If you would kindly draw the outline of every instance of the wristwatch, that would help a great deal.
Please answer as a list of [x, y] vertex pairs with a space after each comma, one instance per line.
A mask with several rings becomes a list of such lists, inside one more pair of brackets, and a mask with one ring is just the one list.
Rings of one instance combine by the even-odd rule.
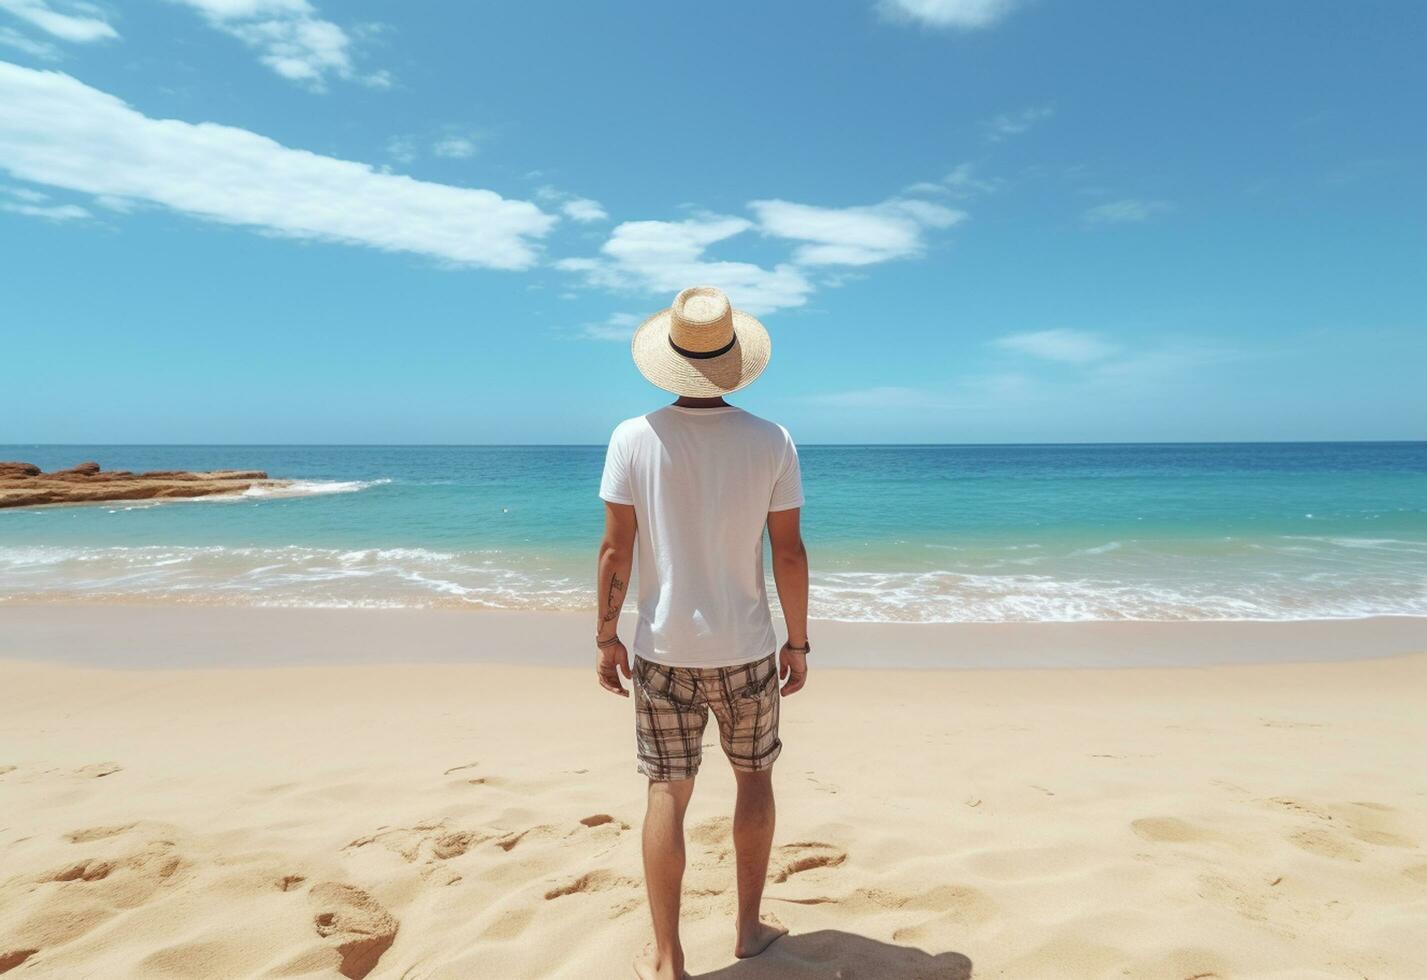
[[800, 646], [793, 645], [789, 642], [785, 643], [785, 648], [792, 652], [803, 654], [805, 655], [810, 653], [812, 648], [810, 641], [800, 647]]

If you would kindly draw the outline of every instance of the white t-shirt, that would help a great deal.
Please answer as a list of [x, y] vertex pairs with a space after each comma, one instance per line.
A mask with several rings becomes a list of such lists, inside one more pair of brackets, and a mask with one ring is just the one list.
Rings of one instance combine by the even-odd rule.
[[634, 506], [637, 520], [638, 624], [630, 650], [646, 660], [673, 666], [712, 667], [735, 665], [766, 657], [776, 650], [763, 570], [763, 532], [768, 512], [800, 507], [804, 503], [796, 448], [786, 429], [733, 406], [701, 409], [670, 406], [617, 425], [610, 441], [600, 491], [602, 500]]

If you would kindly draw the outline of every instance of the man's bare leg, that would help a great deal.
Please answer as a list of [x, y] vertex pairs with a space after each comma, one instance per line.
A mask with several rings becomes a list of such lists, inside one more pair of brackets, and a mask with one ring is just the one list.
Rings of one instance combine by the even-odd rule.
[[789, 930], [780, 923], [760, 919], [760, 910], [775, 825], [775, 804], [770, 769], [757, 772], [735, 771], [737, 790], [733, 827], [737, 873], [738, 909], [735, 955], [740, 958], [756, 956]]
[[683, 980], [687, 975], [684, 971], [684, 955], [679, 936], [679, 916], [682, 880], [685, 866], [684, 817], [694, 786], [694, 778], [669, 782], [649, 781], [647, 808], [642, 837], [644, 870], [655, 939], [634, 962], [635, 973], [642, 980]]

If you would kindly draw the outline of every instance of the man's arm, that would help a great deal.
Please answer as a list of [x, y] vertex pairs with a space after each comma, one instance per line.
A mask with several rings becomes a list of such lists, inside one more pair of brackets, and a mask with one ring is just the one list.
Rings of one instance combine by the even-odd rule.
[[796, 693], [806, 683], [808, 638], [807, 623], [808, 601], [808, 561], [800, 530], [800, 507], [769, 512], [767, 523], [771, 547], [775, 584], [785, 620], [788, 638], [780, 652], [780, 677], [786, 680], [781, 691], [785, 695]]
[[631, 676], [627, 650], [617, 636], [618, 620], [630, 579], [637, 526], [635, 509], [632, 505], [607, 502], [605, 506], [605, 530], [598, 554], [596, 592], [597, 597], [596, 666], [600, 685], [613, 693], [628, 697], [628, 691], [618, 678], [621, 672], [626, 679]]

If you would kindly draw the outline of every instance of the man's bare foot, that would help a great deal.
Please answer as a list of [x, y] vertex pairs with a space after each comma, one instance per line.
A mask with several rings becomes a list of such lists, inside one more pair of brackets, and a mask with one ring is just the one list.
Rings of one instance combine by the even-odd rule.
[[641, 980], [690, 980], [689, 975], [682, 969], [682, 963], [675, 964], [672, 960], [661, 963], [655, 946], [651, 943], [634, 959], [633, 966], [635, 975]]
[[740, 930], [735, 943], [735, 956], [739, 958], [749, 958], [761, 954], [777, 939], [788, 933], [789, 929], [775, 918], [768, 916], [760, 920], [751, 931]]

